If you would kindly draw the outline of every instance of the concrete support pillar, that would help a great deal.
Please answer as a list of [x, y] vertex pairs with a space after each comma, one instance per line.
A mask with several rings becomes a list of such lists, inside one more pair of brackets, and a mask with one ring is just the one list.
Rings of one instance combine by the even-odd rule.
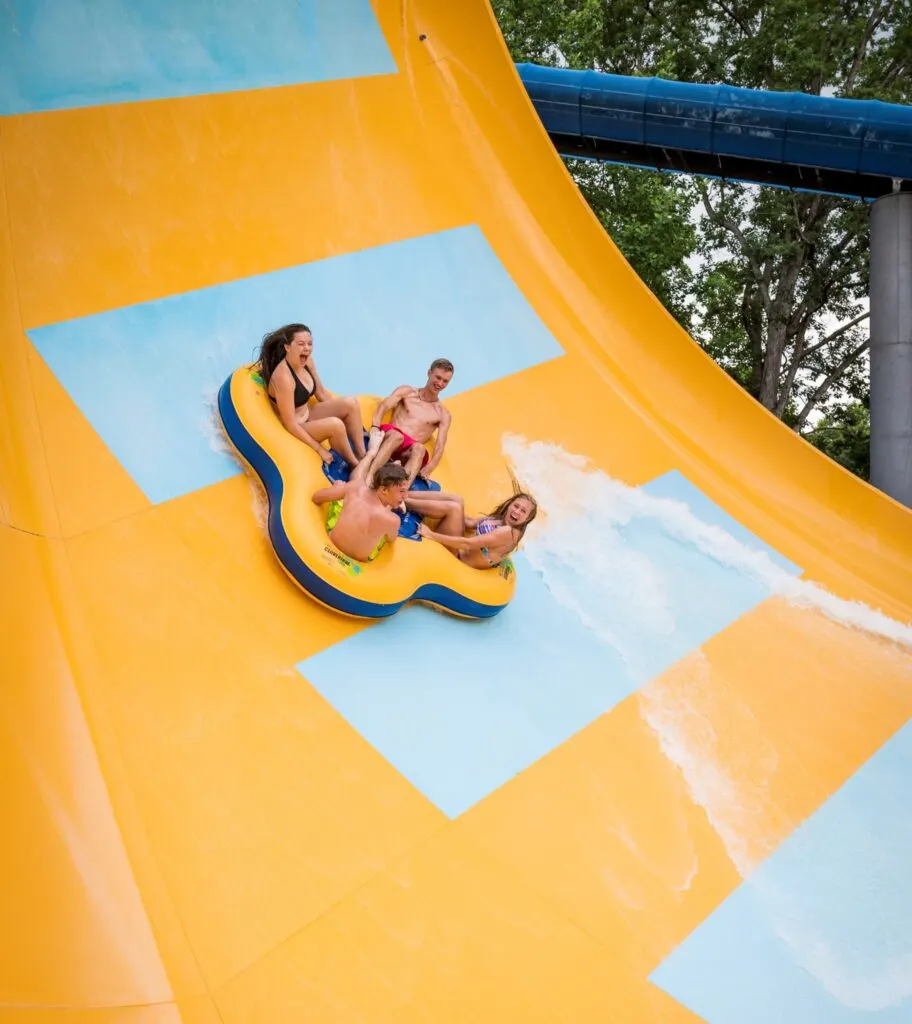
[[885, 195], [873, 204], [870, 217], [871, 253], [870, 262], [871, 484], [912, 509], [912, 192]]

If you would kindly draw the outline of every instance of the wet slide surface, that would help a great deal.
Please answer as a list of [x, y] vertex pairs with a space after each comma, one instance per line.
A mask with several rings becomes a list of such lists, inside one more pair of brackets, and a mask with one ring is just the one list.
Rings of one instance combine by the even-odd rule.
[[[264, 0], [260, 3], [14, 2], [0, 14], [0, 318], [0, 565], [4, 663], [0, 947], [0, 1020], [128, 1022], [431, 1021], [898, 1022], [912, 1019], [912, 821], [907, 794], [912, 752], [912, 516], [826, 460], [748, 399], [664, 313], [595, 222], [541, 128], [484, 0]], [[262, 501], [224, 444], [214, 412], [215, 390], [272, 326], [300, 319], [312, 326], [320, 374], [335, 393], [387, 393], [445, 355], [457, 365], [446, 399], [454, 421], [438, 480], [481, 511], [510, 493], [510, 468], [543, 507], [519, 554], [516, 600], [491, 622], [467, 623], [415, 606], [376, 626], [339, 618], [310, 602], [279, 570], [264, 534]]]

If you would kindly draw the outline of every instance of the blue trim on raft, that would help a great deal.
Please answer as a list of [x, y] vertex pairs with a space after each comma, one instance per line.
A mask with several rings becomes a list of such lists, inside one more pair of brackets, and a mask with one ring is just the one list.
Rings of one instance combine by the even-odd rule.
[[498, 614], [507, 605], [491, 606], [473, 601], [446, 587], [436, 584], [423, 584], [409, 597], [399, 602], [381, 603], [361, 600], [333, 587], [311, 569], [294, 548], [284, 529], [281, 514], [284, 481], [276, 464], [256, 441], [243, 424], [231, 399], [232, 373], [219, 389], [217, 401], [220, 418], [231, 442], [260, 478], [267, 495], [269, 509], [267, 518], [270, 541], [281, 564], [300, 587], [321, 603], [344, 614], [365, 618], [389, 618], [410, 602], [419, 600], [432, 603], [454, 614], [477, 619], [490, 618]]
[[839, 99], [795, 92], [775, 92], [720, 85], [707, 85], [518, 63], [517, 69], [546, 129], [553, 134], [611, 140], [622, 143], [886, 177], [912, 179], [912, 107], [872, 100]]

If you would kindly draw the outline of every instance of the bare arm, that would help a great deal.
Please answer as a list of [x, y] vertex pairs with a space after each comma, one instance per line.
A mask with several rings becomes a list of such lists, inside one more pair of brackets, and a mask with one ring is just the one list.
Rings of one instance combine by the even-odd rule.
[[312, 495], [312, 499], [313, 503], [319, 505], [336, 500], [340, 500], [344, 497], [346, 490], [346, 483], [339, 481], [330, 486], [319, 489]]
[[324, 462], [331, 462], [332, 458], [329, 452], [306, 431], [298, 421], [294, 404], [294, 386], [289, 369], [284, 372], [279, 368], [274, 372], [270, 383], [275, 394], [276, 406], [281, 420], [287, 431], [313, 449]]
[[508, 541], [512, 541], [512, 529], [504, 525], [487, 534], [468, 537], [461, 537], [435, 533], [423, 523], [418, 526], [418, 531], [421, 536], [433, 540], [453, 550], [462, 551], [475, 551], [485, 547], [496, 547]]
[[441, 406], [441, 420], [437, 429], [437, 436], [433, 454], [426, 465], [421, 472], [422, 477], [428, 478], [439, 463], [443, 455], [449, 429], [451, 422], [451, 415], [447, 409]]
[[389, 517], [389, 524], [387, 530], [387, 540], [390, 544], [394, 544], [398, 538], [399, 534], [399, 529], [401, 522], [399, 518], [390, 512]]
[[317, 371], [312, 356], [306, 365], [314, 381], [314, 395], [319, 403], [330, 400], [334, 396], [325, 388], [321, 379]]
[[372, 422], [372, 427], [377, 428], [380, 426], [386, 413], [394, 409], [407, 394], [414, 389], [406, 384], [397, 388], [385, 399], [380, 404], [373, 415]]

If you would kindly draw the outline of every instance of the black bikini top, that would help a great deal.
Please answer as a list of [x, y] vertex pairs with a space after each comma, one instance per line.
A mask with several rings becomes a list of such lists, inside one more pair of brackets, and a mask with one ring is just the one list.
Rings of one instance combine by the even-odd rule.
[[[294, 405], [296, 409], [307, 404], [310, 399], [313, 395], [315, 390], [315, 379], [310, 389], [303, 383], [289, 363], [286, 357], [285, 361], [295, 381], [294, 400]], [[269, 395], [270, 400], [275, 404], [275, 400], [273, 396]]]

